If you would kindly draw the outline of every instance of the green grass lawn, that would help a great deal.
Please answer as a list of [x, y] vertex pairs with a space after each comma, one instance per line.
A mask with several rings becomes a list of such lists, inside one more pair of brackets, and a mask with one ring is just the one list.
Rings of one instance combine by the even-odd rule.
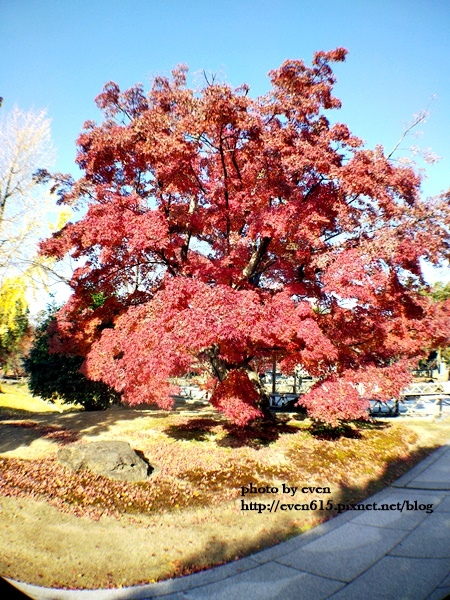
[[80, 409], [82, 407], [75, 407], [67, 405], [62, 402], [51, 403], [31, 395], [25, 382], [18, 383], [2, 383], [0, 389], [0, 415], [3, 417], [9, 415], [16, 416], [18, 412], [23, 411], [27, 413], [56, 412], [62, 412], [68, 410]]

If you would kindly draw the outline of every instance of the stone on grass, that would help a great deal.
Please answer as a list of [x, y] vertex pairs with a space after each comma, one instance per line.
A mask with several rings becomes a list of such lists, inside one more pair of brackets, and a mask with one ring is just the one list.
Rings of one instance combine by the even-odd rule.
[[75, 471], [86, 469], [112, 479], [135, 482], [147, 480], [152, 469], [130, 446], [127, 442], [119, 441], [101, 441], [88, 443], [71, 445], [60, 449], [57, 454], [59, 462]]

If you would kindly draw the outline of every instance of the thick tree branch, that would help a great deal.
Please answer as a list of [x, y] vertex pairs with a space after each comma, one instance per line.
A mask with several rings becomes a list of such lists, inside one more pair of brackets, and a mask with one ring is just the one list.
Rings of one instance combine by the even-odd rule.
[[190, 218], [195, 211], [197, 207], [197, 198], [194, 194], [190, 200], [188, 212], [189, 217], [186, 222], [185, 240], [181, 248], [181, 259], [184, 263], [187, 259], [190, 241], [192, 236], [192, 230], [190, 220]]
[[220, 137], [220, 141], [219, 150], [224, 179], [224, 193], [226, 212], [226, 234], [228, 247], [230, 242], [230, 236], [231, 228], [229, 210], [229, 201], [228, 178], [228, 173], [226, 165], [224, 150], [223, 145], [223, 139], [222, 135], [223, 131], [221, 129]]
[[243, 274], [245, 278], [250, 279], [256, 272], [269, 246], [271, 241], [271, 237], [263, 237], [258, 247], [254, 251], [247, 265], [243, 270]]
[[220, 348], [218, 344], [214, 344], [214, 345], [206, 350], [205, 353], [209, 361], [213, 371], [215, 375], [219, 380], [221, 382], [225, 380], [229, 372], [229, 369], [225, 362], [219, 356]]

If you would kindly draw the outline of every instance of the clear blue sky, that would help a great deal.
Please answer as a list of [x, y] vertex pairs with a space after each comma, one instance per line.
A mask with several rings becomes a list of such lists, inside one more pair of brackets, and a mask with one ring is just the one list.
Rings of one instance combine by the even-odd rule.
[[419, 128], [423, 133], [422, 137], [409, 139], [403, 146], [414, 144], [431, 149], [444, 158], [436, 165], [427, 167], [428, 178], [423, 189], [428, 196], [450, 187], [450, 0], [132, 0], [0, 0], [0, 96], [4, 97], [3, 110], [8, 111], [15, 103], [24, 109], [45, 107], [52, 120], [53, 138], [58, 151], [57, 170], [74, 172], [75, 140], [85, 120], [99, 117], [93, 100], [107, 81], [114, 80], [124, 89], [139, 81], [147, 86], [153, 75], [168, 72], [178, 63], [187, 63], [193, 74], [203, 69], [222, 74], [231, 85], [250, 84], [252, 94], [259, 95], [268, 89], [267, 73], [288, 58], [301, 58], [309, 62], [314, 51], [344, 46], [349, 50], [347, 61], [336, 68], [338, 79], [335, 94], [343, 101], [343, 108], [332, 119], [348, 123], [352, 131], [372, 146], [379, 142], [390, 151], [414, 114], [426, 108], [434, 94], [429, 121]]

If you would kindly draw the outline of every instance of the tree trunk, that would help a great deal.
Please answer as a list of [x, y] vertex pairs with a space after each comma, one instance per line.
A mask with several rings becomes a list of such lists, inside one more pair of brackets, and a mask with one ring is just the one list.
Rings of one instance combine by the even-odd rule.
[[266, 421], [274, 421], [274, 416], [270, 409], [270, 394], [266, 390], [261, 382], [258, 374], [255, 370], [247, 369], [247, 373], [250, 380], [253, 384], [258, 393], [260, 398], [258, 408], [262, 411], [263, 415], [263, 419]]
[[229, 373], [229, 369], [225, 362], [218, 356], [220, 350], [218, 344], [215, 344], [205, 352], [208, 358], [214, 373], [216, 375], [220, 382], [224, 381]]
[[[258, 393], [259, 397], [258, 407], [263, 414], [263, 418], [266, 422], [275, 420], [273, 414], [270, 410], [270, 395], [265, 389], [260, 380], [258, 373], [252, 369], [247, 365], [242, 365], [245, 369], [250, 380]], [[237, 368], [235, 364], [232, 367], [219, 357], [220, 349], [218, 343], [205, 351], [214, 373], [220, 382], [224, 381], [232, 368]]]

